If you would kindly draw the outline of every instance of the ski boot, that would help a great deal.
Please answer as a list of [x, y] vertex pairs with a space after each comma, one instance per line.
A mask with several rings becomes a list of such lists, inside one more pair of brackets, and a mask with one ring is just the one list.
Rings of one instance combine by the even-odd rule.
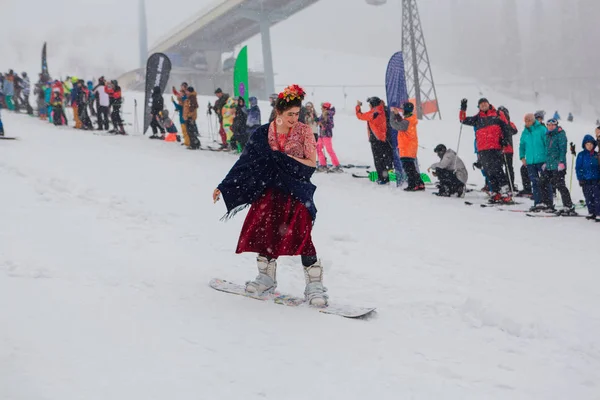
[[306, 284], [305, 293], [305, 299], [310, 306], [319, 307], [326, 307], [328, 304], [328, 296], [325, 292], [328, 290], [322, 285], [323, 275], [323, 269], [319, 260], [309, 267], [304, 267], [304, 272]]
[[489, 204], [502, 204], [502, 195], [499, 193], [492, 193], [490, 194], [490, 198], [488, 201]]
[[594, 214], [589, 214], [589, 215], [585, 217], [588, 221], [589, 220], [595, 221], [596, 219], [596, 215]]
[[501, 187], [501, 203], [507, 205], [511, 205], [515, 204], [512, 197], [512, 193], [509, 186], [508, 185]]
[[556, 212], [556, 214], [560, 216], [569, 217], [578, 216], [579, 214], [575, 211], [575, 207], [573, 206], [571, 207], [564, 207]]
[[268, 260], [265, 256], [258, 256], [257, 259], [258, 271], [259, 273], [255, 280], [246, 282], [246, 292], [259, 295], [267, 293], [273, 293], [277, 287], [276, 274], [277, 263], [275, 259]]

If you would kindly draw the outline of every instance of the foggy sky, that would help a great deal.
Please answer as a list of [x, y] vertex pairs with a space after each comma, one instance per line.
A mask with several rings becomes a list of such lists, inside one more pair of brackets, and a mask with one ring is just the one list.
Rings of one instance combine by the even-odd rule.
[[[491, 82], [505, 81], [504, 86], [511, 85], [517, 90], [556, 90], [557, 86], [574, 87], [568, 82], [575, 76], [597, 76], [599, 31], [595, 27], [600, 16], [599, 0], [419, 0], [418, 2], [431, 60], [434, 66], [456, 74]], [[60, 75], [81, 73], [113, 75], [138, 67], [138, 0], [55, 0], [45, 3], [35, 0], [3, 0], [0, 30], [0, 71], [9, 68], [38, 72], [41, 47], [44, 40], [48, 41], [50, 73]], [[388, 0], [388, 4], [378, 7], [367, 5], [364, 0], [319, 0], [321, 1], [273, 28], [272, 37], [276, 73], [278, 57], [298, 57], [304, 49], [314, 48], [386, 58], [401, 48], [401, 0]], [[205, 0], [146, 0], [149, 41], [150, 48], [161, 37], [213, 1]], [[257, 69], [262, 65], [259, 37], [247, 42], [250, 49], [250, 67]], [[370, 74], [374, 71], [357, 71], [357, 74]], [[585, 81], [580, 80], [577, 85], [585, 87]]]

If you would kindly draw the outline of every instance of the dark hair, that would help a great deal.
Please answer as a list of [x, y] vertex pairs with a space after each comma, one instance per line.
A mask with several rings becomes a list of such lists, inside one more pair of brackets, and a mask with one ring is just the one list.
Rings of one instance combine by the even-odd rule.
[[277, 98], [276, 102], [275, 103], [275, 108], [277, 112], [281, 114], [282, 113], [292, 108], [297, 107], [302, 107], [302, 99], [298, 98], [296, 98], [290, 101], [288, 101], [284, 98]]

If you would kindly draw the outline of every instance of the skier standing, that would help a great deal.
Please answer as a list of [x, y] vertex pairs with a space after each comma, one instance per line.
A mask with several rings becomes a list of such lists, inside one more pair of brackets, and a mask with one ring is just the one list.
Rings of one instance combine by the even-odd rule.
[[[317, 151], [319, 163], [318, 171], [343, 172], [333, 146], [332, 142], [334, 123], [334, 117], [336, 112], [335, 108], [329, 103], [323, 103], [321, 111], [322, 113], [318, 123], [320, 128], [318, 141], [317, 142]], [[327, 160], [324, 154], [324, 148], [330, 156], [333, 167], [329, 170], [327, 167]]]
[[389, 171], [393, 165], [393, 151], [387, 139], [388, 126], [385, 107], [381, 99], [377, 97], [372, 97], [367, 100], [371, 109], [365, 113], [361, 112], [362, 102], [358, 101], [355, 109], [357, 118], [363, 121], [367, 121], [368, 136], [372, 151], [375, 166], [378, 176], [378, 184], [384, 185], [389, 183]]
[[187, 133], [189, 137], [190, 141], [190, 145], [188, 149], [194, 150], [200, 149], [201, 145], [199, 138], [199, 134], [198, 129], [196, 123], [197, 115], [197, 111], [199, 107], [197, 100], [197, 94], [192, 86], [188, 86], [186, 90], [185, 96], [184, 109], [184, 116]]
[[507, 143], [507, 131], [506, 127], [508, 123], [504, 113], [497, 111], [489, 102], [486, 98], [481, 98], [478, 103], [479, 113], [471, 117], [466, 117], [467, 103], [467, 99], [461, 100], [461, 110], [459, 116], [460, 122], [465, 125], [476, 127], [477, 148], [479, 156], [479, 159], [492, 187], [490, 203], [512, 203], [512, 194], [509, 187], [506, 175], [503, 169], [504, 162], [502, 152], [503, 145]]
[[164, 108], [164, 100], [159, 86], [155, 86], [151, 96], [152, 100], [151, 113], [151, 121], [150, 126], [152, 130], [153, 135], [148, 138], [153, 139], [159, 138], [158, 131], [160, 130], [162, 139], [164, 138], [165, 130], [159, 123], [160, 114]]
[[534, 204], [532, 211], [548, 208], [543, 202], [540, 185], [540, 181], [543, 170], [543, 166], [546, 161], [546, 135], [547, 131], [546, 127], [539, 122], [533, 114], [527, 114], [524, 119], [525, 127], [521, 135], [519, 149], [519, 156], [523, 165], [527, 168], [528, 174], [532, 189]]
[[598, 142], [590, 135], [586, 135], [583, 140], [582, 144], [583, 150], [578, 154], [575, 167], [578, 180], [584, 194], [589, 214], [587, 218], [593, 220], [600, 222], [600, 167], [599, 154], [595, 150]]
[[400, 159], [402, 163], [402, 167], [407, 175], [408, 185], [404, 190], [409, 192], [420, 191], [425, 191], [425, 186], [417, 169], [416, 163], [418, 148], [418, 140], [417, 127], [418, 121], [417, 117], [414, 113], [414, 104], [407, 102], [403, 104], [402, 109], [394, 108], [391, 109], [393, 115], [390, 119], [392, 127], [398, 131], [397, 139]]
[[124, 135], [126, 134], [124, 129], [123, 122], [120, 115], [120, 112], [122, 104], [122, 94], [121, 89], [116, 80], [112, 80], [109, 85], [105, 86], [105, 92], [109, 95], [110, 101], [110, 106], [112, 107], [111, 118], [113, 124], [113, 128], [115, 133]]
[[227, 135], [224, 127], [223, 118], [223, 108], [229, 100], [229, 94], [223, 92], [221, 88], [217, 88], [215, 91], [215, 95], [216, 95], [218, 99], [214, 104], [213, 109], [217, 115], [219, 122], [219, 133], [221, 140], [221, 148], [223, 149], [227, 148]]
[[94, 89], [94, 92], [96, 96], [98, 105], [97, 106], [97, 121], [99, 130], [109, 130], [109, 117], [110, 97], [106, 90], [106, 82], [104, 77], [100, 77], [98, 80], [98, 83]]
[[500, 106], [497, 111], [504, 113], [507, 120], [507, 124], [506, 128], [508, 132], [506, 136], [506, 143], [502, 148], [505, 166], [505, 172], [509, 180], [510, 188], [512, 192], [516, 191], [515, 177], [514, 170], [514, 157], [513, 136], [517, 134], [518, 130], [515, 124], [511, 122], [509, 110], [505, 108], [507, 107]]
[[237, 100], [237, 105], [235, 115], [232, 126], [233, 135], [231, 141], [232, 145], [231, 146], [242, 151], [248, 140], [247, 131], [247, 118], [248, 120], [247, 110], [244, 98], [240, 96]]
[[260, 109], [258, 105], [258, 101], [256, 97], [250, 97], [249, 100], [250, 104], [250, 108], [248, 111], [247, 125], [248, 129], [248, 137], [250, 137], [253, 132], [258, 129], [261, 125], [261, 113]]
[[558, 211], [559, 215], [569, 216], [577, 215], [568, 189], [565, 184], [566, 168], [566, 159], [568, 144], [566, 133], [558, 124], [557, 119], [552, 119], [547, 122], [548, 131], [546, 141], [546, 162], [542, 168], [541, 191], [543, 199], [542, 202], [552, 210], [554, 209], [553, 200], [553, 187], [560, 192], [564, 208]]
[[305, 122], [312, 130], [316, 141], [318, 141], [319, 135], [319, 118], [312, 102], [307, 102], [305, 107], [306, 111]]
[[323, 270], [312, 241], [311, 233], [316, 214], [313, 196], [316, 187], [309, 181], [316, 168], [316, 156], [314, 136], [308, 125], [297, 122], [305, 93], [300, 87], [294, 85], [287, 88], [280, 94], [276, 104], [276, 116], [275, 121], [258, 129], [253, 135], [244, 152], [223, 181], [213, 193], [213, 201], [218, 201], [222, 193], [230, 217], [246, 206], [251, 205], [242, 229], [236, 252], [257, 252], [258, 276], [246, 285], [246, 291], [257, 295], [274, 291], [277, 286], [276, 271], [278, 257], [301, 255], [306, 284], [305, 297], [309, 305], [319, 307], [326, 306], [328, 297], [323, 283]]
[[31, 84], [30, 79], [26, 72], [23, 72], [21, 82], [23, 98], [23, 102], [25, 106], [28, 115], [33, 115], [33, 109], [30, 104], [29, 102], [29, 98], [31, 90]]
[[11, 69], [8, 74], [4, 77], [3, 88], [4, 96], [6, 104], [8, 110], [12, 111], [16, 109], [13, 100], [15, 92], [14, 78], [14, 74]]

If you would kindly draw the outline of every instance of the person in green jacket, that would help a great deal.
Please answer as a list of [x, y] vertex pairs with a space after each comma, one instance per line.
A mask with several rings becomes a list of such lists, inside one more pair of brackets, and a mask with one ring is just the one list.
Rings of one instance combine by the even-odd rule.
[[546, 208], [541, 206], [542, 200], [539, 181], [543, 171], [542, 167], [546, 161], [546, 137], [547, 129], [543, 124], [536, 120], [534, 114], [527, 114], [525, 117], [525, 128], [522, 133], [520, 140], [519, 151], [519, 157], [526, 168], [530, 179], [533, 193], [534, 205], [532, 211], [539, 208]]
[[563, 202], [563, 208], [557, 212], [560, 215], [569, 216], [578, 215], [575, 211], [569, 191], [565, 183], [568, 142], [565, 131], [558, 125], [558, 121], [554, 118], [547, 121], [548, 131], [546, 137], [546, 162], [543, 166], [543, 171], [541, 183], [542, 202], [552, 210], [554, 209], [553, 200], [553, 188], [559, 191]]

